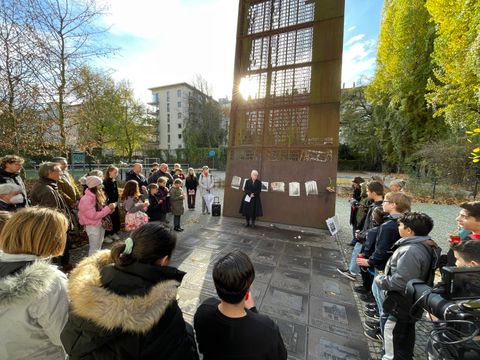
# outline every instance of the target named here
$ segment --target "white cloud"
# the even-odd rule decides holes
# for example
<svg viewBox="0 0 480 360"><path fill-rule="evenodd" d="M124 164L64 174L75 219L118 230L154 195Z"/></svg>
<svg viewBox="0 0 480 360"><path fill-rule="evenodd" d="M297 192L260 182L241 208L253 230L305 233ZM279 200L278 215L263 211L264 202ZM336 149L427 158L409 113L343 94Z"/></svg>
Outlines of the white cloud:
<svg viewBox="0 0 480 360"><path fill-rule="evenodd" d="M364 77L372 76L375 68L376 42L375 40L366 40L365 42L357 41L349 46L345 44L344 48L342 70L342 83L345 83L346 87L350 87L354 82L358 83L358 81Z"/></svg>
<svg viewBox="0 0 480 360"><path fill-rule="evenodd" d="M158 1L136 0L134 4L124 0L105 0L109 7L110 14L105 20L110 26L112 35L132 38L137 37L141 42L142 51L137 44L125 43L120 57L113 59L109 59L106 65L117 71L113 75L117 80L126 79L130 81L140 99L146 101L151 99L147 88L180 82L192 82L197 73L201 75L212 85L214 97L231 97L232 90L238 6L232 1L218 0L185 3L179 0Z"/></svg>
<svg viewBox="0 0 480 360"><path fill-rule="evenodd" d="M350 38L344 45L345 46L347 46L352 45L352 44L361 40L365 37L365 34L359 34Z"/></svg>
<svg viewBox="0 0 480 360"><path fill-rule="evenodd" d="M356 29L356 26L352 26L348 28L347 31L348 32L350 32Z"/></svg>

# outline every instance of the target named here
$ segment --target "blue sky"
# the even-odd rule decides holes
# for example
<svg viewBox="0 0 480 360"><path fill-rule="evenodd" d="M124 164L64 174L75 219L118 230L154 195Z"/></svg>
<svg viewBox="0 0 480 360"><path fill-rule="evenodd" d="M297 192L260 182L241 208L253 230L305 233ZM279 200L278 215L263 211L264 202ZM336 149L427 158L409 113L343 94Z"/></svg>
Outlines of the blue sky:
<svg viewBox="0 0 480 360"><path fill-rule="evenodd" d="M151 95L147 88L178 82L192 82L198 73L211 84L213 96L217 98L231 96L232 88L238 4L238 0L137 0L133 3L126 0L98 0L107 4L110 13L104 20L106 25L110 26L108 37L111 44L122 48L118 55L102 61L101 65L113 70L113 76L118 80L124 79L129 81L135 90L137 97L143 101L149 101ZM383 0L346 0L342 82L349 86L363 77L371 77L374 71L376 46L381 17Z"/></svg>

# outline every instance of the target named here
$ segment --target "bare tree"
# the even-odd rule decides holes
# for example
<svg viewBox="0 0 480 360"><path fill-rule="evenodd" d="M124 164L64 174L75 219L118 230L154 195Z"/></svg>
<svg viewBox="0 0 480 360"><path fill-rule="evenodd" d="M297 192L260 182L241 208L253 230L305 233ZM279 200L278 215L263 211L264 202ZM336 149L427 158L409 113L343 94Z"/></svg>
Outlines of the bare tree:
<svg viewBox="0 0 480 360"><path fill-rule="evenodd" d="M74 100L72 90L74 80L78 77L80 69L89 61L112 53L115 50L101 42L107 29L97 25L100 18L105 12L105 8L98 6L95 0L29 0L29 16L35 29L35 42L40 52L42 60L42 71L37 72L38 79L45 97L45 113L54 120L60 140L60 148L66 152L68 127L73 125L68 121L67 113L70 103Z"/></svg>

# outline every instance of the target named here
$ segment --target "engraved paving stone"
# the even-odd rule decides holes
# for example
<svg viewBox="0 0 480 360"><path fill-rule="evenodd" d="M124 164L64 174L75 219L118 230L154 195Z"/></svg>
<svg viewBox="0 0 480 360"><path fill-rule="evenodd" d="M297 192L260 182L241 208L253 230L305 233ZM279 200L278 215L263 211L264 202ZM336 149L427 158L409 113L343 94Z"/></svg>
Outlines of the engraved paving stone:
<svg viewBox="0 0 480 360"><path fill-rule="evenodd" d="M264 312L276 317L282 318L288 320L293 320L304 324L307 322L308 312L308 296L286 291L273 287L269 287L267 291L261 308L261 312Z"/></svg>
<svg viewBox="0 0 480 360"><path fill-rule="evenodd" d="M281 319L272 318L278 326L283 340L289 356L289 358L305 359L306 353L306 345L307 335L306 326L297 324L292 322Z"/></svg>
<svg viewBox="0 0 480 360"><path fill-rule="evenodd" d="M274 273L271 281L271 285L278 288L292 291L297 292L308 294L309 290L310 274L303 273L291 271L283 271L281 272L276 272Z"/></svg>
<svg viewBox="0 0 480 360"><path fill-rule="evenodd" d="M308 330L308 359L311 360L365 360L369 359L367 348L364 343L358 341L351 337L342 337L311 327Z"/></svg>

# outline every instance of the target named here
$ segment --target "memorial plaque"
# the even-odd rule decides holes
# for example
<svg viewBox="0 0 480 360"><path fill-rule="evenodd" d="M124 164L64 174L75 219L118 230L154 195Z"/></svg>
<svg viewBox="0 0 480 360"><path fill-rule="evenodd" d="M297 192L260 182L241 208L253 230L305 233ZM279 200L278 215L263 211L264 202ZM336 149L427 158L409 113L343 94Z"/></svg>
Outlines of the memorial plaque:
<svg viewBox="0 0 480 360"><path fill-rule="evenodd" d="M323 261L337 264L343 264L343 258L340 252L341 251L336 250L316 247L312 247L311 251L313 260L314 259L323 260Z"/></svg>
<svg viewBox="0 0 480 360"><path fill-rule="evenodd" d="M261 307L261 311L282 319L291 320L302 323L306 323L308 316L308 296L295 293L273 287L268 287L263 303Z"/></svg>
<svg viewBox="0 0 480 360"><path fill-rule="evenodd" d="M345 266L341 266L334 262L326 262L326 259L322 259L314 258L312 261L312 274L324 276L329 277L346 285L350 284L351 280L347 279L347 278L339 274L337 270L338 267L342 268Z"/></svg>
<svg viewBox="0 0 480 360"><path fill-rule="evenodd" d="M310 258L291 256L290 254L286 254L284 253L281 257L279 263L279 267L283 269L287 269L299 271L307 273L310 273L311 267L311 262Z"/></svg>
<svg viewBox="0 0 480 360"><path fill-rule="evenodd" d="M311 296L310 301L309 325L310 325L325 331L333 333L340 336L354 337L363 332L363 328L360 324L357 308L354 304L338 303L334 303L330 300L323 299Z"/></svg>
<svg viewBox="0 0 480 360"><path fill-rule="evenodd" d="M305 273L283 270L274 273L271 281L271 285L278 288L300 293L309 294L310 274Z"/></svg>
<svg viewBox="0 0 480 360"><path fill-rule="evenodd" d="M309 326L308 333L308 359L311 360L365 360L369 359L368 348L367 343L360 340L358 334L356 338L338 336Z"/></svg>
<svg viewBox="0 0 480 360"><path fill-rule="evenodd" d="M219 252L211 250L194 249L183 262L182 266L188 267L205 268L215 259Z"/></svg>
<svg viewBox="0 0 480 360"><path fill-rule="evenodd" d="M289 358L301 359L305 359L306 353L306 340L307 342L306 326L297 324L292 322L281 319L272 318L278 326L283 340L288 353Z"/></svg>
<svg viewBox="0 0 480 360"><path fill-rule="evenodd" d="M311 247L306 245L300 244L295 244L287 243L285 247L284 255L285 254L287 254L296 257L300 257L311 258Z"/></svg>
<svg viewBox="0 0 480 360"><path fill-rule="evenodd" d="M280 253L282 252L285 246L285 243L280 241L269 239L263 239L259 241L256 247L257 249L266 250L271 252L275 252Z"/></svg>
<svg viewBox="0 0 480 360"><path fill-rule="evenodd" d="M251 259L252 261L260 263L269 265L276 266L277 263L280 257L280 253L273 253L265 250L259 249L255 249L252 254Z"/></svg>
<svg viewBox="0 0 480 360"><path fill-rule="evenodd" d="M254 267L255 271L255 282L259 282L268 283L270 280L273 274L274 268L274 266L267 265L259 263L253 262Z"/></svg>
<svg viewBox="0 0 480 360"><path fill-rule="evenodd" d="M311 277L311 295L328 299L332 299L334 303L340 302L353 303L354 301L353 295L351 287L345 284L340 282L336 279L318 275L312 274Z"/></svg>
<svg viewBox="0 0 480 360"><path fill-rule="evenodd" d="M200 291L192 290L181 286L178 291L178 299L177 301L180 308L184 314L194 315L197 309L200 304Z"/></svg>

